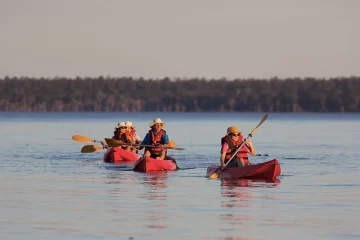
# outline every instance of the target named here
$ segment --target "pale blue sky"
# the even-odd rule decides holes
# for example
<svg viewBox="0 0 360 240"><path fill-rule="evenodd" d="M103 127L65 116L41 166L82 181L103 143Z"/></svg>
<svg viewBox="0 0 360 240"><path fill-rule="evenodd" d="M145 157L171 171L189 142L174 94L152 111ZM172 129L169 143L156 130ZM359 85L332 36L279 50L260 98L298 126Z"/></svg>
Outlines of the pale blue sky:
<svg viewBox="0 0 360 240"><path fill-rule="evenodd" d="M301 77L310 76L315 77L360 76L360 1L356 0L181 0L174 1L144 0L0 0L0 77L9 76L53 77L58 76L68 77L109 75L116 77L127 76L151 78L173 77L238 78Z"/></svg>

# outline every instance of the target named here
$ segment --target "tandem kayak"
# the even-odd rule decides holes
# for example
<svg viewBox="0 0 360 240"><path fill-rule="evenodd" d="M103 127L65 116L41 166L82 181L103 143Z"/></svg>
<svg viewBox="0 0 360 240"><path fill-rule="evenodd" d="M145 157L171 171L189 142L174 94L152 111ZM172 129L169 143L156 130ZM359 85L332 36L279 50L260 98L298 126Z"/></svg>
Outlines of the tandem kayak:
<svg viewBox="0 0 360 240"><path fill-rule="evenodd" d="M233 179L237 178L258 179L274 179L281 174L281 170L280 163L275 159L269 161L261 163L249 165L242 167L226 168L220 173L219 178L224 178ZM210 177L221 165L213 165L207 168L206 177Z"/></svg>
<svg viewBox="0 0 360 240"><path fill-rule="evenodd" d="M138 160L141 156L132 152L130 152L121 148L122 147L112 147L114 148L109 148L104 154L104 159L103 157L104 162L111 163L120 164L122 163L127 164L131 164Z"/></svg>
<svg viewBox="0 0 360 240"><path fill-rule="evenodd" d="M174 171L178 169L175 159L171 157L167 157L167 159L165 160L159 160L149 157L141 157L138 161L134 163L133 170L133 171L138 172L144 172L165 171Z"/></svg>

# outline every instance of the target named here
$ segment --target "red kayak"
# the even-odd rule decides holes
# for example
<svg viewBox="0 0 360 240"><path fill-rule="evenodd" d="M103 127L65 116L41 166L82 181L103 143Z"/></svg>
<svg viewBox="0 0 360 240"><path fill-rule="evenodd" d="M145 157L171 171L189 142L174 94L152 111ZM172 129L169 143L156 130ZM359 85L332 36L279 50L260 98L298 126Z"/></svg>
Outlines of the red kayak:
<svg viewBox="0 0 360 240"><path fill-rule="evenodd" d="M275 159L269 161L261 163L249 165L242 167L226 168L220 173L219 178L232 178L232 179L236 178L259 179L274 179L280 175L281 171L280 163ZM219 167L221 165L214 165L207 168L207 170L206 177L210 177Z"/></svg>
<svg viewBox="0 0 360 240"><path fill-rule="evenodd" d="M119 164L122 163L127 164L131 164L133 163L141 157L141 156L132 152L130 152L121 148L122 147L112 147L114 148L109 148L104 154L104 162L111 163Z"/></svg>
<svg viewBox="0 0 360 240"><path fill-rule="evenodd" d="M135 162L133 167L133 171L138 172L144 172L163 171L174 171L178 168L175 160L174 159L164 160L159 160L149 157L142 157L136 162Z"/></svg>

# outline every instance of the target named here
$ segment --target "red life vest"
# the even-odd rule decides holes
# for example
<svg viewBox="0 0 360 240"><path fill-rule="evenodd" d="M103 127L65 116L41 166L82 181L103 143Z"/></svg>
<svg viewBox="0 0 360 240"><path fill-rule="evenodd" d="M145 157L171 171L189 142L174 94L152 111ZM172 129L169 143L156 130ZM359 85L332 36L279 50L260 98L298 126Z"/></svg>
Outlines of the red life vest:
<svg viewBox="0 0 360 240"><path fill-rule="evenodd" d="M135 131L133 130L131 131L126 131L126 132L121 134L119 140L123 142L125 144L132 144L133 139L134 141ZM124 146L121 146L122 149L127 149L128 147L128 145ZM130 136L131 140L130 142L130 139L129 140L127 136Z"/></svg>
<svg viewBox="0 0 360 240"><path fill-rule="evenodd" d="M127 134L131 136L132 140L135 140L136 131L133 129L129 132L130 131L126 131Z"/></svg>
<svg viewBox="0 0 360 240"><path fill-rule="evenodd" d="M243 137L241 134L238 139L238 140L234 142L229 135L227 135L221 139L221 143L222 145L225 141L228 145L229 146L225 156L225 163L227 163L231 157L242 143L243 139ZM234 159L238 159L242 158L243 159L245 164L247 164L249 163L248 156L248 151L249 149L246 143L240 148L240 149L237 153Z"/></svg>
<svg viewBox="0 0 360 240"><path fill-rule="evenodd" d="M150 138L150 144L154 146L155 146L161 143L162 136L167 133L166 132L166 131L162 129L156 134L151 130L149 130ZM152 147L150 148L145 148L145 151L149 150L151 154L156 156L160 156L164 148L156 147Z"/></svg>

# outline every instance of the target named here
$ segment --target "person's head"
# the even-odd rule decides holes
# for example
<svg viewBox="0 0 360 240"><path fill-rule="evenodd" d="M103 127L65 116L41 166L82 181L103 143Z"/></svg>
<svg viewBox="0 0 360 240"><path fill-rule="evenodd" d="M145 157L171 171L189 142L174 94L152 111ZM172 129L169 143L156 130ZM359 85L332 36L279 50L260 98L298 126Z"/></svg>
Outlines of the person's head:
<svg viewBox="0 0 360 240"><path fill-rule="evenodd" d="M124 122L119 122L115 127L115 131L119 133L124 133L127 128L127 127Z"/></svg>
<svg viewBox="0 0 360 240"><path fill-rule="evenodd" d="M227 129L227 135L228 135L234 140L238 140L239 136L241 135L241 131L239 130L237 126L232 126L228 128Z"/></svg>
<svg viewBox="0 0 360 240"><path fill-rule="evenodd" d="M165 122L161 122L163 121L159 118L155 118L149 125L149 127L153 129L153 131L157 132L161 130L164 126L165 128L166 123Z"/></svg>
<svg viewBox="0 0 360 240"><path fill-rule="evenodd" d="M128 131L133 131L131 130L135 129L135 127L132 122L128 121L127 122L126 120L125 125Z"/></svg>

